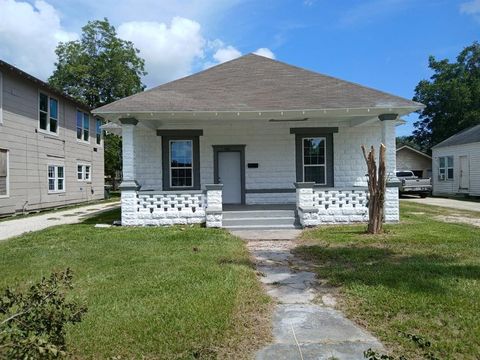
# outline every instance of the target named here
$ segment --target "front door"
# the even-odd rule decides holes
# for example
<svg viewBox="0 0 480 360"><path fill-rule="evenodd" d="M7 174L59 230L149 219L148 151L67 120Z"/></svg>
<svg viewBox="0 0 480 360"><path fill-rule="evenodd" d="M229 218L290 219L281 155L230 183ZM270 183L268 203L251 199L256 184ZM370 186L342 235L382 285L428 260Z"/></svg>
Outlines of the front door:
<svg viewBox="0 0 480 360"><path fill-rule="evenodd" d="M469 187L469 167L468 156L460 156L460 188L463 189L468 189Z"/></svg>
<svg viewBox="0 0 480 360"><path fill-rule="evenodd" d="M240 204L242 201L241 162L241 152L237 151L222 151L218 153L218 182L223 184L223 204Z"/></svg>

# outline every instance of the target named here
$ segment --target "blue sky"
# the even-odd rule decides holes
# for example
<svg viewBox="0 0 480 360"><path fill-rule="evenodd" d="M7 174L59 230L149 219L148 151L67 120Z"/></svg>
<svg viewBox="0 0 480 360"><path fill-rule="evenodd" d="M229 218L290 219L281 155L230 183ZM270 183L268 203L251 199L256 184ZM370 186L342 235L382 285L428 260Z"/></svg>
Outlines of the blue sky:
<svg viewBox="0 0 480 360"><path fill-rule="evenodd" d="M53 50L58 42L78 38L81 26L89 20L108 17L117 28L121 36L134 42L146 60L148 75L144 80L149 87L183 76L246 53L256 51L285 62L355 82L409 98L413 96L415 86L419 80L429 77L428 56L454 59L461 49L478 39L480 27L480 0L344 0L340 1L324 0L139 0L133 1L105 0L58 0L32 1L0 0L0 57L43 79L51 74L55 57ZM407 125L398 129L399 135L410 134L415 116L411 116Z"/></svg>

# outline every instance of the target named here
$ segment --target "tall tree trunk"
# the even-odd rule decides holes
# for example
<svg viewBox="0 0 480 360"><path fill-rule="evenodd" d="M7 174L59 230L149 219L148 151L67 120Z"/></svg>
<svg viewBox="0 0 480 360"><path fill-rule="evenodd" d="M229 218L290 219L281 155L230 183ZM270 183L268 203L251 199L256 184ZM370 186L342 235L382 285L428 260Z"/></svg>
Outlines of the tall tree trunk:
<svg viewBox="0 0 480 360"><path fill-rule="evenodd" d="M368 172L369 208L369 221L367 229L367 233L376 234L383 232L384 210L384 202L386 186L386 177L385 154L386 148L384 144L380 144L380 150L378 172L375 157L375 151L372 145L367 155L366 147L362 145L362 150L367 166Z"/></svg>

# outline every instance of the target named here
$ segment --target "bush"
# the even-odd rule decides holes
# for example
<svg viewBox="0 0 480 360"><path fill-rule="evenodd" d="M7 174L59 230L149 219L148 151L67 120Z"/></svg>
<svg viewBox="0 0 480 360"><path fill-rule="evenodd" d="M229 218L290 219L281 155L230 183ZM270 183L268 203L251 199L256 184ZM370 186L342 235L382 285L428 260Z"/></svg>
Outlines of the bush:
<svg viewBox="0 0 480 360"><path fill-rule="evenodd" d="M68 267L65 271L52 273L49 278L43 277L40 282L32 285L27 291L6 289L1 296L0 301L0 359L51 359L66 356L65 327L68 323L74 324L80 322L83 315L86 311L86 307L81 305L74 301L67 300L65 295L66 291L72 289L72 272Z"/></svg>

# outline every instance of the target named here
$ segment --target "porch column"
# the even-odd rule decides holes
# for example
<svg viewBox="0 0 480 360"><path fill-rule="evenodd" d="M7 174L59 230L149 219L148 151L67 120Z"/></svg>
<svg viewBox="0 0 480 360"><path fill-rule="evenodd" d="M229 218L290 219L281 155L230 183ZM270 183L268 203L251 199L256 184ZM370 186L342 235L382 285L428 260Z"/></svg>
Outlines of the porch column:
<svg viewBox="0 0 480 360"><path fill-rule="evenodd" d="M206 227L214 227L221 228L223 224L223 210L222 201L223 203L222 194L223 184L209 184L205 185L206 191Z"/></svg>
<svg viewBox="0 0 480 360"><path fill-rule="evenodd" d="M140 187L135 178L135 165L134 167L135 152L134 133L138 120L134 118L121 118L119 120L122 125L122 147L123 169L123 173L122 182L119 187L121 191L121 221L122 225L137 225L138 222L136 209L137 205L137 191Z"/></svg>
<svg viewBox="0 0 480 360"><path fill-rule="evenodd" d="M316 207L314 207L314 182L296 182L294 184L296 188L296 205L300 224L304 227L315 226L319 224L319 214L318 216L319 209Z"/></svg>
<svg viewBox="0 0 480 360"><path fill-rule="evenodd" d="M396 175L396 145L395 134L396 121L398 118L398 114L383 114L378 117L382 122L382 141L386 148L386 162L387 184L384 207L385 209L385 222L399 222L399 195L398 188L400 183Z"/></svg>

